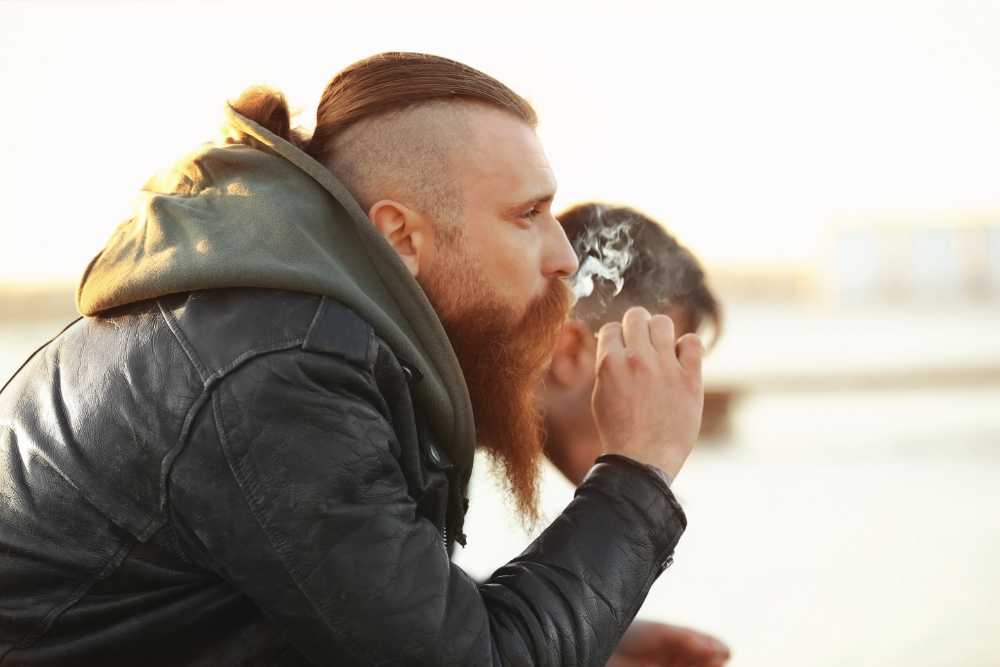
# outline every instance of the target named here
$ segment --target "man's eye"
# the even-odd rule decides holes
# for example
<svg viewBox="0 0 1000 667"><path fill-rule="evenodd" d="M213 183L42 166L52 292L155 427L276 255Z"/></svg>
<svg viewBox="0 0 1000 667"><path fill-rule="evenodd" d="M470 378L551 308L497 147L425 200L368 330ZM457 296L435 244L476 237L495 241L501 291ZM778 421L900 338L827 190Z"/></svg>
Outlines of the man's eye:
<svg viewBox="0 0 1000 667"><path fill-rule="evenodd" d="M538 207L534 207L520 216L525 219L532 219L537 216L541 213L540 209Z"/></svg>

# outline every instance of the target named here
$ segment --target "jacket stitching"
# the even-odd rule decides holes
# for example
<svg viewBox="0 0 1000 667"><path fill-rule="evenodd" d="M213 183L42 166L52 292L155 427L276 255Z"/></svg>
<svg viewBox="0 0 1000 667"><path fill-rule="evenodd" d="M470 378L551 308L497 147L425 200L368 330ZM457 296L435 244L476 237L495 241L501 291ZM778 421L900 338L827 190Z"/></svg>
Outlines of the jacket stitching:
<svg viewBox="0 0 1000 667"><path fill-rule="evenodd" d="M168 327L178 342L191 363L197 372L203 384L206 382L207 371L184 334L172 313L166 309L161 300L157 299L156 303Z"/></svg>
<svg viewBox="0 0 1000 667"><path fill-rule="evenodd" d="M215 370L204 379L205 387L209 386L230 373L244 363L256 357L275 352L287 350L301 346L303 343L303 337L299 336L297 337L280 340L265 346L250 349L241 354L225 365Z"/></svg>
<svg viewBox="0 0 1000 667"><path fill-rule="evenodd" d="M166 512L169 502L169 490L168 485L170 473L174 463L183 451L187 443L189 432L194 420L211 394L207 391L203 391L192 403L189 407L176 442L163 458L161 462L159 484L159 508L162 515L166 517Z"/></svg>
<svg viewBox="0 0 1000 667"><path fill-rule="evenodd" d="M246 351L224 366L210 373L199 358L171 312L158 299L157 304L168 327L199 375L204 390L209 389L211 385L250 359L268 353L298 347L302 342L302 337L281 340L264 347L254 348ZM159 480L159 509L162 517L153 518L141 529L144 535L154 525L157 529L161 524L169 504L169 476L174 463L186 447L189 432L194 419L210 395L205 390L192 403L188 410L176 443L166 454L161 461Z"/></svg>
<svg viewBox="0 0 1000 667"><path fill-rule="evenodd" d="M258 495L259 484L250 474L243 458L236 460L231 456L226 433L227 429L219 391L212 394L212 406L216 432L225 458L239 487L242 491L249 510L255 521L274 549L282 566L297 589L326 625L332 629L323 611L302 587L295 569L289 566L287 556L289 549L287 543L279 536L274 535L262 521L255 506Z"/></svg>
<svg viewBox="0 0 1000 667"><path fill-rule="evenodd" d="M327 309L327 301L326 297L322 297L320 302L307 329L306 334L302 342L302 346L310 346L312 335L320 319Z"/></svg>
<svg viewBox="0 0 1000 667"><path fill-rule="evenodd" d="M176 459L182 454L187 445L191 427L195 419L211 395L210 387L244 363L258 356L295 348L301 344L301 338L282 340L270 347L252 349L245 352L225 366L215 371L204 380L204 391L192 403L188 410L182 427L175 444L162 459L159 482L159 507L161 514L165 517L169 502L169 477Z"/></svg>

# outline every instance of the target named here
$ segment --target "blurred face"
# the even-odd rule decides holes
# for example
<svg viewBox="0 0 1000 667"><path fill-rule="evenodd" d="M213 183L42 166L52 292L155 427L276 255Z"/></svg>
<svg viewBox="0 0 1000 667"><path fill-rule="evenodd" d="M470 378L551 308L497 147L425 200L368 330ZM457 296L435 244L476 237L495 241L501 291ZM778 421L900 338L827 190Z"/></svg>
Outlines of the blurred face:
<svg viewBox="0 0 1000 667"><path fill-rule="evenodd" d="M591 331L589 326L581 322L581 326L588 332L587 337L581 344L586 346L584 353L589 362L578 366L579 372L578 379L573 381L574 387L570 389L580 403L579 414L590 414L589 403L596 377L596 360L592 358L596 353L596 331ZM678 304L672 304L661 312L670 317L674 324L676 339L688 333L696 333L696 322L694 314L688 307ZM573 343L569 340L570 334L567 330L562 330L557 338L556 354L574 356L580 353Z"/></svg>
<svg viewBox="0 0 1000 667"><path fill-rule="evenodd" d="M571 305L571 293L564 279L577 270L576 256L549 208L556 183L534 131L522 123L499 112L483 110L474 121L476 140L460 157L464 198L464 216L458 231L436 237L433 261L417 277L438 314L462 366L475 415L478 442L504 470L509 489L520 512L529 524L537 519L537 478L543 447L543 425L534 396Z"/></svg>

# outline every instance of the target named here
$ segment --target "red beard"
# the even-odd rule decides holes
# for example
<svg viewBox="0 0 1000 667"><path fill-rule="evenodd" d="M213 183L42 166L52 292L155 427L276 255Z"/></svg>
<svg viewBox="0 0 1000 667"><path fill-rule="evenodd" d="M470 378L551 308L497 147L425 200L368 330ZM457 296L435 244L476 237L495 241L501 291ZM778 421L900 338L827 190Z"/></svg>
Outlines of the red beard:
<svg viewBox="0 0 1000 667"><path fill-rule="evenodd" d="M478 445L488 452L495 466L502 467L507 489L526 528L532 529L538 520L538 480L545 433L543 417L537 403L536 394L563 324L567 320L572 304L572 291L562 279L553 279L542 296L531 303L523 316L518 317L511 307L502 303L495 291L480 278L474 263L465 257L449 264L448 271L434 271L424 279L424 289L440 318L462 368L469 392L475 419ZM463 291L456 295L458 284Z"/></svg>

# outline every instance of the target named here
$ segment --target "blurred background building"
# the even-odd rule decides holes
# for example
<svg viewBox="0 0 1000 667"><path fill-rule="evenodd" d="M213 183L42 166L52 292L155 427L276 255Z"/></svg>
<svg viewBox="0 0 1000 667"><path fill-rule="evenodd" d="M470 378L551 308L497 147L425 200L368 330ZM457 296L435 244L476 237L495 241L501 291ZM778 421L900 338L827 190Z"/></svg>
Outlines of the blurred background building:
<svg viewBox="0 0 1000 667"><path fill-rule="evenodd" d="M826 268L825 284L840 303L855 303L859 301L912 302L935 301L939 303L976 302L996 305L1000 300L1000 213L989 216L948 219L894 221L890 223L844 225L835 231L831 265Z"/></svg>

